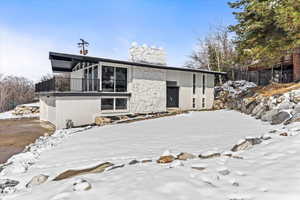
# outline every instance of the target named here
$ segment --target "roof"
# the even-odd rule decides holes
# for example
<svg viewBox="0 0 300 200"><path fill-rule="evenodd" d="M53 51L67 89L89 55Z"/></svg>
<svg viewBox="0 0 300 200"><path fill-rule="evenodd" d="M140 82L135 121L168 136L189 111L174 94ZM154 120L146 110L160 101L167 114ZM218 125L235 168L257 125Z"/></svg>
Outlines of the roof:
<svg viewBox="0 0 300 200"><path fill-rule="evenodd" d="M147 63L135 62L118 60L105 58L94 57L78 55L61 53L54 52L50 52L49 55L49 59L51 60L52 70L58 72L71 72L74 67L75 67L77 63L82 62L92 62L90 63L106 62L122 64L134 66L145 67L155 68L157 69L174 70L181 71L198 72L212 74L222 75L226 75L226 72L220 72L205 70L189 68L177 67L173 67L162 65Z"/></svg>

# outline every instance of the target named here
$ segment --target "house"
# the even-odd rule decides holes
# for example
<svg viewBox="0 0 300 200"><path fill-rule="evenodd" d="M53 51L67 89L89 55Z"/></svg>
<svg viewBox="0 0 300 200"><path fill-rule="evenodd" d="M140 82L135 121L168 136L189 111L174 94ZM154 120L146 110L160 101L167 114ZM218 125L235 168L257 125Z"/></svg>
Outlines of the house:
<svg viewBox="0 0 300 200"><path fill-rule="evenodd" d="M215 75L225 75L225 73L187 68L181 68L171 67L161 64L156 64L139 61L126 61L84 56L50 52L49 56L52 66L52 70L56 75L52 79L36 84L36 93L38 94L40 102L40 119L53 123L58 129L65 128L67 120L72 120L75 126L93 123L96 116L104 116L121 115L137 113L144 113L165 112L169 108L176 108L185 110L198 109L208 109L212 108L214 97L214 83Z"/></svg>

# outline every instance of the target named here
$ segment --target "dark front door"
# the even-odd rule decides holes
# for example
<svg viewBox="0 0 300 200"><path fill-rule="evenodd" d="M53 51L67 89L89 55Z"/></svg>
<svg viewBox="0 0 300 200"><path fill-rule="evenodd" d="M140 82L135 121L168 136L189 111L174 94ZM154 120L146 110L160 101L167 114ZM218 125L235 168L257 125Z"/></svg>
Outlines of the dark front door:
<svg viewBox="0 0 300 200"><path fill-rule="evenodd" d="M179 87L167 87L167 107L179 107Z"/></svg>

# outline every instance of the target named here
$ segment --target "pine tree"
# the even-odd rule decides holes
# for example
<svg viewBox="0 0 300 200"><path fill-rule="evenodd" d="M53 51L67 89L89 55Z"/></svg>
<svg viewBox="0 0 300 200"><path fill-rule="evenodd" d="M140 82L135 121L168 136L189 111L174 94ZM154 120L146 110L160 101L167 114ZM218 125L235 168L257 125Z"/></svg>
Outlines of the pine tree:
<svg viewBox="0 0 300 200"><path fill-rule="evenodd" d="M236 33L237 37L236 38L237 49L241 60L249 60L249 58L264 61L268 63L275 63L284 53L297 47L300 45L300 0L237 0L237 1L229 3L230 7L239 11L233 13L237 19L238 23L229 27L230 30Z"/></svg>

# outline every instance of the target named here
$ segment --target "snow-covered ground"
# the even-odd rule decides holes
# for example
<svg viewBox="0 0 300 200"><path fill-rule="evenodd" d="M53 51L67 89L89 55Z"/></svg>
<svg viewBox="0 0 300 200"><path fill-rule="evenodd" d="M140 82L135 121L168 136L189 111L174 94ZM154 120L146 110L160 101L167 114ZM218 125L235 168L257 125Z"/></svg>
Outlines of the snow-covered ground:
<svg viewBox="0 0 300 200"><path fill-rule="evenodd" d="M3 119L13 119L30 118L39 117L39 113L26 114L22 115L15 115L13 114L13 110L11 110L9 111L0 113L0 120ZM18 106L39 106L39 103L30 103L28 104L24 104Z"/></svg>
<svg viewBox="0 0 300 200"><path fill-rule="evenodd" d="M65 137L58 137L65 132L61 131L54 134L51 144L51 136L46 146L40 143L38 156L32 161L33 163L25 173L12 173L7 169L3 170L3 177L21 181L16 192L10 195L5 196L4 199L49 199L56 200L61 199L158 199L266 199L300 199L300 156L300 136L296 135L300 124L294 123L284 128L277 126L273 126L237 112L221 110L212 112L193 112L188 114L130 123L93 128ZM155 162L126 165L122 168L95 174L80 175L93 186L89 191L72 191L72 185L77 177L59 181L50 181L57 175L69 169L81 169L109 161L115 164L125 164L134 159L150 159L154 161L166 150L170 150L175 154L182 152L189 152L197 155L207 151L228 151L238 140L247 136L259 136L278 128L276 133L270 133L272 139L265 141L249 150L238 154L244 159L229 158L225 156L209 159L196 159L168 164L159 164ZM33 177L40 174L50 175L47 183L27 189L23 186ZM284 131L294 134L296 136L277 136ZM193 169L190 167L204 167L204 170ZM24 153L24 163L28 159Z"/></svg>

